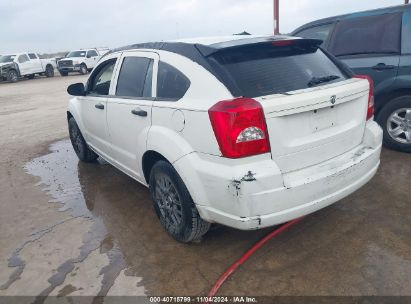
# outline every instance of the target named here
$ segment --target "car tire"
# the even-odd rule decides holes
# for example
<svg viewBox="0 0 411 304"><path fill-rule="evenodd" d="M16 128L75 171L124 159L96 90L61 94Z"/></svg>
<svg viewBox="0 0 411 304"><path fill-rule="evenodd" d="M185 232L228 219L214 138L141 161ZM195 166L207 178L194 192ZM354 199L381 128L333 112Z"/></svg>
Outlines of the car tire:
<svg viewBox="0 0 411 304"><path fill-rule="evenodd" d="M47 65L46 68L45 72L45 76L49 78L50 77L54 77L54 69L51 65Z"/></svg>
<svg viewBox="0 0 411 304"><path fill-rule="evenodd" d="M80 160L84 162L94 162L98 157L98 156L95 152L91 150L85 141L77 124L74 118L72 117L71 117L68 122L70 139L74 150Z"/></svg>
<svg viewBox="0 0 411 304"><path fill-rule="evenodd" d="M34 79L35 78L35 74L31 74L26 77L29 79Z"/></svg>
<svg viewBox="0 0 411 304"><path fill-rule="evenodd" d="M7 77L7 81L11 83L13 83L17 82L18 78L18 75L16 70L10 70L9 72L8 70Z"/></svg>
<svg viewBox="0 0 411 304"><path fill-rule="evenodd" d="M199 240L210 229L210 224L201 218L189 193L184 183L179 175L170 163L161 160L154 165L150 173L149 183L151 195L156 213L159 218L162 225L170 236L179 242L186 243Z"/></svg>
<svg viewBox="0 0 411 304"><path fill-rule="evenodd" d="M68 76L68 72L59 71L60 75L63 77Z"/></svg>
<svg viewBox="0 0 411 304"><path fill-rule="evenodd" d="M83 75L87 74L88 70L87 71L87 67L84 63L80 65L80 74Z"/></svg>
<svg viewBox="0 0 411 304"><path fill-rule="evenodd" d="M378 114L377 121L383 129L383 137L384 145L392 149L404 152L411 153L411 96L402 96L392 100L383 107Z"/></svg>

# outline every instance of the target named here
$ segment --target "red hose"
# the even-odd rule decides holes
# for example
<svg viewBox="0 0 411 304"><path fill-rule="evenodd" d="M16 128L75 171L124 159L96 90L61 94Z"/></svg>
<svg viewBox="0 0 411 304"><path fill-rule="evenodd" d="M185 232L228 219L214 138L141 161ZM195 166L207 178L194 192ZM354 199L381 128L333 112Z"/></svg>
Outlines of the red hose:
<svg viewBox="0 0 411 304"><path fill-rule="evenodd" d="M288 228L297 223L303 218L301 217L296 219L295 219L284 224L274 230L268 234L263 238L255 244L242 256L229 267L220 277L213 286L208 294L208 298L215 296L217 292L221 286L230 275L241 265L250 258L251 255L266 243L274 237L278 235L284 231Z"/></svg>

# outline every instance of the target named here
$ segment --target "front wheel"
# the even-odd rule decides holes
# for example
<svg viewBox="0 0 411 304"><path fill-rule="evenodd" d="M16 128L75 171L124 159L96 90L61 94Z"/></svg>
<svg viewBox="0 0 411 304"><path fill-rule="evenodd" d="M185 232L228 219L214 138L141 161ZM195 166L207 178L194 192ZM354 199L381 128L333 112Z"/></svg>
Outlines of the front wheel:
<svg viewBox="0 0 411 304"><path fill-rule="evenodd" d="M7 81L12 83L17 82L18 78L18 75L16 70L10 70L7 74Z"/></svg>
<svg viewBox="0 0 411 304"><path fill-rule="evenodd" d="M90 149L85 141L77 124L74 118L72 117L71 117L68 122L70 139L74 150L80 160L86 162L94 162L98 157L98 155Z"/></svg>
<svg viewBox="0 0 411 304"><path fill-rule="evenodd" d="M68 76L68 72L60 71L59 72L62 77Z"/></svg>
<svg viewBox="0 0 411 304"><path fill-rule="evenodd" d="M210 228L210 224L201 218L184 183L172 165L165 161L158 161L151 170L149 183L150 187L150 191L156 213L159 218L162 225L171 237L180 242L186 243L200 239Z"/></svg>
<svg viewBox="0 0 411 304"><path fill-rule="evenodd" d="M384 143L387 147L404 152L411 153L411 96L403 96L392 100L382 108L377 118L378 123L382 126L384 134Z"/></svg>

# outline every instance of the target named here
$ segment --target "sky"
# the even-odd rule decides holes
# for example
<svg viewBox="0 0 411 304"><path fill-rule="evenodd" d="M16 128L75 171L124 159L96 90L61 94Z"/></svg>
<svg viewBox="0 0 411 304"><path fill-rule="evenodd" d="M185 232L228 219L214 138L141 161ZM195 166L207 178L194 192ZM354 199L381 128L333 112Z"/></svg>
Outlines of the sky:
<svg viewBox="0 0 411 304"><path fill-rule="evenodd" d="M246 31L255 34L271 34L273 26L273 0L100 0L0 0L0 54L23 51L30 51L42 53L73 50L78 48L101 47L117 47L140 42L157 41L182 38L225 35ZM280 0L280 32L287 33L307 22L326 17L363 10L402 4L402 0Z"/></svg>

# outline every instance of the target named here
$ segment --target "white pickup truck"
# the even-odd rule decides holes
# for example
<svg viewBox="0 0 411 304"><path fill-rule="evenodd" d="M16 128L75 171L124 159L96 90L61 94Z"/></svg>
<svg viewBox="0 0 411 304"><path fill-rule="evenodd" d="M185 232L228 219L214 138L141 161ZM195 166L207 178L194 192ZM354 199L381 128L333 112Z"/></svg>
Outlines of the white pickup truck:
<svg viewBox="0 0 411 304"><path fill-rule="evenodd" d="M20 78L25 77L30 79L34 78L36 74L41 75L48 77L54 77L54 69L56 65L55 59L40 59L39 55L35 53L16 53L12 54L4 55L0 56L0 80L5 80L11 82L16 82Z"/></svg>
<svg viewBox="0 0 411 304"><path fill-rule="evenodd" d="M100 59L102 55L103 55L110 50L106 48L95 49L97 48L90 49L84 49L72 51L67 54L66 57L58 61L58 69L61 76L67 76L71 72L78 72L83 75L92 70Z"/></svg>

